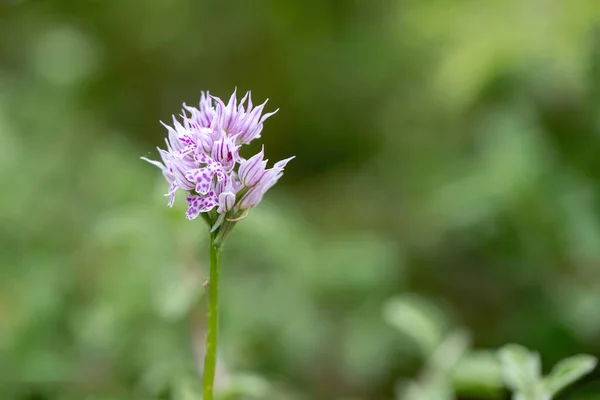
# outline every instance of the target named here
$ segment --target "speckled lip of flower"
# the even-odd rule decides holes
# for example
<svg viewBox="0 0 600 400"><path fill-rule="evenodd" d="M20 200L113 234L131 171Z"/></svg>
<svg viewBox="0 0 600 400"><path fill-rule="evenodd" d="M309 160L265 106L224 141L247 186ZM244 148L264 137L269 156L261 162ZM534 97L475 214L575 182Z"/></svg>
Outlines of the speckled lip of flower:
<svg viewBox="0 0 600 400"><path fill-rule="evenodd" d="M186 216L190 221L201 215L214 231L231 221L239 219L249 209L257 205L265 194L278 180L282 176L285 166L293 157L277 162L272 168L267 169L267 160L264 160L264 147L260 152L246 160L239 153L241 147L260 137L265 120L278 111L262 114L267 101L257 106L253 106L250 92L246 94L238 104L235 90L227 104L217 97L202 92L198 109L184 104L180 122L173 116L173 126L164 125L167 129L166 150L158 148L162 162L152 160L142 157L142 159L160 168L169 185L169 189L166 195L169 199L168 205L172 207L177 190L185 191L188 208Z"/></svg>

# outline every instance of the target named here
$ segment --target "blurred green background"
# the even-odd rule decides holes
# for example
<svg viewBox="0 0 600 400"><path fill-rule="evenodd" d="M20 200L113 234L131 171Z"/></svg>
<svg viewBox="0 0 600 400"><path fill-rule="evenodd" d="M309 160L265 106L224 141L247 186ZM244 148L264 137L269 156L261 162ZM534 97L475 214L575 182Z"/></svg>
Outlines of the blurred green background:
<svg viewBox="0 0 600 400"><path fill-rule="evenodd" d="M465 354L463 365L448 378L460 399L505 399L490 350L512 341L540 351L546 369L562 358L579 352L600 355L600 3L596 0L306 0L302 1L196 0L5 0L0 5L0 399L50 400L195 399L203 329L202 289L206 259L205 225L185 220L181 198L173 209L166 208L166 184L156 169L138 159L141 155L156 158L166 132L158 120L169 122L184 102L197 105L201 89L227 99L234 88L252 91L256 103L270 97L267 110L282 109L264 125L263 141L271 161L295 155L282 180L235 230L224 251L219 383L229 398L354 400L410 398L397 386L407 380L422 381L433 350L448 337L451 351ZM600 386L591 381L569 399L600 399Z"/></svg>

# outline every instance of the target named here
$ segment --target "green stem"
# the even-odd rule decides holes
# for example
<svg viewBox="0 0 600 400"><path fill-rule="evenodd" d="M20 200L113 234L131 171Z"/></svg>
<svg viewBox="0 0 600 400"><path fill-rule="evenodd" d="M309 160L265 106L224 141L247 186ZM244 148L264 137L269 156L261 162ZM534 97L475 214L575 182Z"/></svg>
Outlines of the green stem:
<svg viewBox="0 0 600 400"><path fill-rule="evenodd" d="M216 236L211 234L210 247L210 274L208 286L208 319L206 339L206 352L204 364L203 400L213 400L213 390L216 365L218 331L219 313L218 309L220 261L221 248L220 244L215 241Z"/></svg>

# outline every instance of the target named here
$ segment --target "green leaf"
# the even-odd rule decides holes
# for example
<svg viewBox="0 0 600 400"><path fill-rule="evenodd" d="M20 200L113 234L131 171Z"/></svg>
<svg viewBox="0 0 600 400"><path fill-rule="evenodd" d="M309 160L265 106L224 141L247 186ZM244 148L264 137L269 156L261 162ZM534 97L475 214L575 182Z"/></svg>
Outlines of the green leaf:
<svg viewBox="0 0 600 400"><path fill-rule="evenodd" d="M386 322L414 341L420 348L423 354L427 357L431 356L432 352L439 346L443 339L444 323L439 311L434 305L422 297L406 295L393 298L386 303L383 310L384 318Z"/></svg>
<svg viewBox="0 0 600 400"><path fill-rule="evenodd" d="M499 361L495 351L480 350L478 351L470 351L460 359L452 373L452 381L457 391L493 392L502 388L503 384Z"/></svg>
<svg viewBox="0 0 600 400"><path fill-rule="evenodd" d="M555 394L576 381L593 370L597 364L597 360L595 357L588 355L577 355L563 360L558 363L544 380L545 387L551 394Z"/></svg>
<svg viewBox="0 0 600 400"><path fill-rule="evenodd" d="M436 380L427 380L423 381L407 381L399 383L396 389L396 398L399 400L429 400L433 399L438 400L451 400L454 398L452 389L447 382Z"/></svg>
<svg viewBox="0 0 600 400"><path fill-rule="evenodd" d="M461 330L455 330L446 336L440 344L435 350L429 360L430 367L446 376L451 372L459 361L468 350L470 345L470 338L468 332Z"/></svg>
<svg viewBox="0 0 600 400"><path fill-rule="evenodd" d="M530 393L535 392L540 380L540 376L541 366L539 354L530 351L525 347L515 344L509 344L500 349L498 353L501 365L502 374L506 385L515 392L526 393Z"/></svg>

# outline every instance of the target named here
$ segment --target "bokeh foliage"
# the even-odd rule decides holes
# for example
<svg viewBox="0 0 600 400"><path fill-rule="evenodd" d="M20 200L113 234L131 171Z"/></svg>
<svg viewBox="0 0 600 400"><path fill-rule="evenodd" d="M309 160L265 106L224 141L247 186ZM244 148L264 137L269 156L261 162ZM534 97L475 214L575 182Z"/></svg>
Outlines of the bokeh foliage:
<svg viewBox="0 0 600 400"><path fill-rule="evenodd" d="M181 202L172 211L166 208L164 183L155 169L138 160L163 142L164 130L157 120L168 121L184 102L197 103L201 88L227 97L234 87L253 90L256 101L270 97L269 107L282 110L265 125L264 142L272 160L297 155L280 183L235 231L224 252L222 351L229 386L268 399L390 399L399 380L416 379L429 365L420 344L385 320L390 298L400 297L432 310L431 320L411 319L437 341L459 328L469 331L471 349L491 349L515 341L540 351L546 366L575 353L600 354L600 156L599 114L600 108L600 4L595 0L560 1L548 0L404 0L210 1L188 0L123 1L13 0L0 2L0 288L0 394L3 399L115 399L193 398L196 363L190 337L190 310L201 303L205 249L203 224L185 221ZM468 399L501 398L501 390L465 389ZM588 384L589 400L600 390Z"/></svg>

